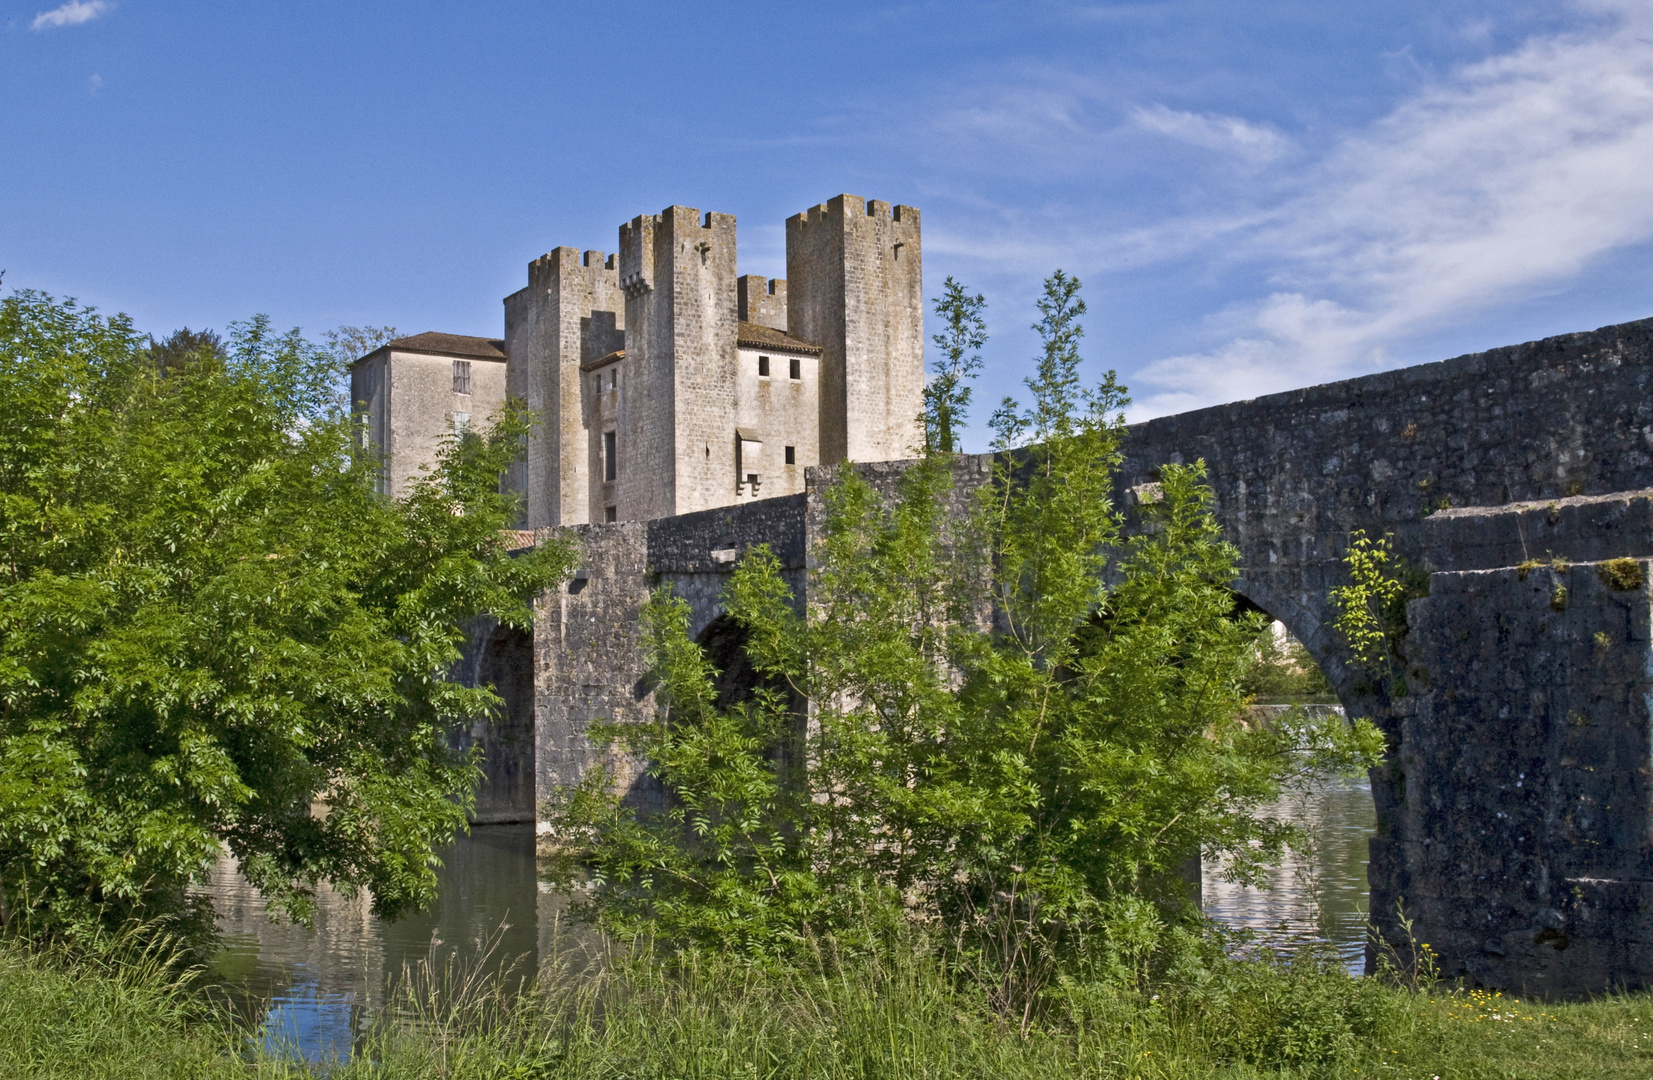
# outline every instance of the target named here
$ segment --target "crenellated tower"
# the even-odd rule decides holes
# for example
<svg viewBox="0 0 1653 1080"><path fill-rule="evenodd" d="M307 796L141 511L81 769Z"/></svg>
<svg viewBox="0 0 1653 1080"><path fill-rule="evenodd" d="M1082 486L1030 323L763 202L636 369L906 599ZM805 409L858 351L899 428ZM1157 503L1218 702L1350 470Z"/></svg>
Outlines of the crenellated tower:
<svg viewBox="0 0 1653 1080"><path fill-rule="evenodd" d="M617 519L659 518L727 504L734 484L737 314L735 217L673 205L656 215L641 215L620 228L619 282L625 294L627 336L623 378L629 387L621 396L618 429Z"/></svg>
<svg viewBox="0 0 1653 1080"><path fill-rule="evenodd" d="M788 333L822 347L819 432L821 462L896 460L914 456L922 445L923 341L923 303L920 214L916 208L843 194L786 220Z"/></svg>
<svg viewBox="0 0 1653 1080"><path fill-rule="evenodd" d="M529 286L505 298L505 349L508 359L507 389L541 419L509 481L526 494L525 527L583 524L590 521L589 447L581 368L598 358L624 348L625 308L615 258L599 251L560 247L528 264Z"/></svg>

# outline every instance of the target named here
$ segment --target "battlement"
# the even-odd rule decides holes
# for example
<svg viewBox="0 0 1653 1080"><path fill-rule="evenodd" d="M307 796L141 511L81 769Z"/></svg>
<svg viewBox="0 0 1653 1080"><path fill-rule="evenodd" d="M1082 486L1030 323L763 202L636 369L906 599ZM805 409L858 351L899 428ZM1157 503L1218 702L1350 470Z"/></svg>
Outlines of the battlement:
<svg viewBox="0 0 1653 1080"><path fill-rule="evenodd" d="M848 194L841 194L823 203L809 208L787 219L786 223L789 234L795 229L806 230L822 224L836 222L842 227L855 228L857 219L889 224L899 231L909 231L916 236L920 229L920 214L918 208L899 204L893 205L882 200L868 199Z"/></svg>
<svg viewBox="0 0 1653 1080"><path fill-rule="evenodd" d="M654 246L655 234L662 222L662 215L639 215L619 228L618 270L620 287L629 299L652 290L654 283Z"/></svg>
<svg viewBox="0 0 1653 1080"><path fill-rule="evenodd" d="M787 297L787 283L785 279L767 279L761 275L746 275L737 279L737 303L739 320L766 326L783 331L788 330Z"/></svg>
<svg viewBox="0 0 1653 1080"><path fill-rule="evenodd" d="M582 253L574 247L560 246L530 262L528 269L529 289L548 288L553 280L578 270L588 275L593 272L612 275L615 270L615 258L598 250L588 250Z"/></svg>

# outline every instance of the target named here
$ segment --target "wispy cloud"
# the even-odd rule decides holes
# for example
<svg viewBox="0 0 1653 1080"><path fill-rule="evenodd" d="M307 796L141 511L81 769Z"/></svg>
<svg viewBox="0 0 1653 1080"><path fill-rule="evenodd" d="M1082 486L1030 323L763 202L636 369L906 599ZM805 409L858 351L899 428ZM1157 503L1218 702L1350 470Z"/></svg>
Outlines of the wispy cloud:
<svg viewBox="0 0 1653 1080"><path fill-rule="evenodd" d="M1221 341L1206 351L1165 358L1135 375L1144 416L1336 378L1383 366L1397 343L1561 286L1615 249L1653 240L1653 51L1647 47L1653 12L1639 4L1594 4L1615 17L1607 27L1531 40L1511 52L1462 68L1430 85L1367 130L1351 135L1308 171L1301 193L1278 204L1261 221L1230 238L1233 256L1267 265L1277 292L1211 317L1208 329Z"/></svg>
<svg viewBox="0 0 1653 1080"><path fill-rule="evenodd" d="M84 24L98 18L112 9L114 5L106 0L69 0L61 6L50 11L38 13L31 24L31 29L36 31Z"/></svg>
<svg viewBox="0 0 1653 1080"><path fill-rule="evenodd" d="M1249 161L1261 163L1278 157L1290 148L1291 141L1270 127L1251 123L1237 117L1175 110L1160 103L1134 108L1131 118L1143 129L1207 150L1236 155Z"/></svg>
<svg viewBox="0 0 1653 1080"><path fill-rule="evenodd" d="M977 263L983 276L1021 279L1059 264L1095 278L1154 267L1213 280L1250 280L1248 291L1187 329L1200 346L1129 371L1139 418L1361 374L1395 362L1417 340L1579 283L1610 254L1653 241L1653 7L1642 0L1574 0L1563 31L1549 29L1489 57L1452 67L1416 70L1414 88L1378 119L1340 130L1315 119L1302 133L1218 111L1178 109L1085 75L1016 71L996 88L979 83L939 110L923 136L931 157L946 164L948 199L983 197L968 231L927 238L931 250ZM1164 153L1177 143L1211 151L1201 159ZM995 202L983 194L997 188L1015 192Z"/></svg>

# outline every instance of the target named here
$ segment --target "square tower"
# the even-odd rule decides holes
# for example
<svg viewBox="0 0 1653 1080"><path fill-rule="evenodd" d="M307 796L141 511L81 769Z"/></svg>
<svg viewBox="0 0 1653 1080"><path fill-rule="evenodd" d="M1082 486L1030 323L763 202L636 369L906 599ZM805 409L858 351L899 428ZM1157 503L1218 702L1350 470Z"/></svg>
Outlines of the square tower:
<svg viewBox="0 0 1653 1080"><path fill-rule="evenodd" d="M897 460L916 456L922 446L923 316L920 213L916 208L843 194L786 220L788 333L822 348L819 405L820 460L824 463Z"/></svg>
<svg viewBox="0 0 1653 1080"><path fill-rule="evenodd" d="M626 337L615 435L617 520L662 518L730 503L736 468L737 341L736 224L734 216L672 205L657 215L642 215L620 227L619 284L624 293Z"/></svg>
<svg viewBox="0 0 1653 1080"><path fill-rule="evenodd" d="M525 493L525 528L581 524L590 522L589 438L582 392L581 366L624 347L625 307L614 256L560 246L528 265L529 286L505 298L505 351L509 358L508 391L524 402L540 420L509 483Z"/></svg>

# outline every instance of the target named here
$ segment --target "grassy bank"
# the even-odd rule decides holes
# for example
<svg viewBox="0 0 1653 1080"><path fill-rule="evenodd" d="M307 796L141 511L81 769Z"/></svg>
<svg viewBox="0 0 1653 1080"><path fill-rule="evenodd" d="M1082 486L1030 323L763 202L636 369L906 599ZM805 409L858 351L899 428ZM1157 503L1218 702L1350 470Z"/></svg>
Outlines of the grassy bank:
<svg viewBox="0 0 1653 1080"><path fill-rule="evenodd" d="M636 958L560 967L528 994L510 1000L491 982L455 990L455 973L420 973L404 989L396 1016L371 1033L355 1061L329 1070L340 1078L741 1078L1142 1077L1363 1076L1424 1078L1643 1078L1653 1072L1653 995L1626 995L1580 1004L1539 1005L1480 992L1413 994L1316 964L1234 964L1157 998L1110 985L1071 985L1027 1039L992 1016L979 995L952 983L926 958L916 955L839 965L834 971L775 973L719 963L691 964L674 971ZM254 1059L247 1033L155 965L73 964L0 947L0 1074L9 1077L277 1077L302 1071L283 1062Z"/></svg>

